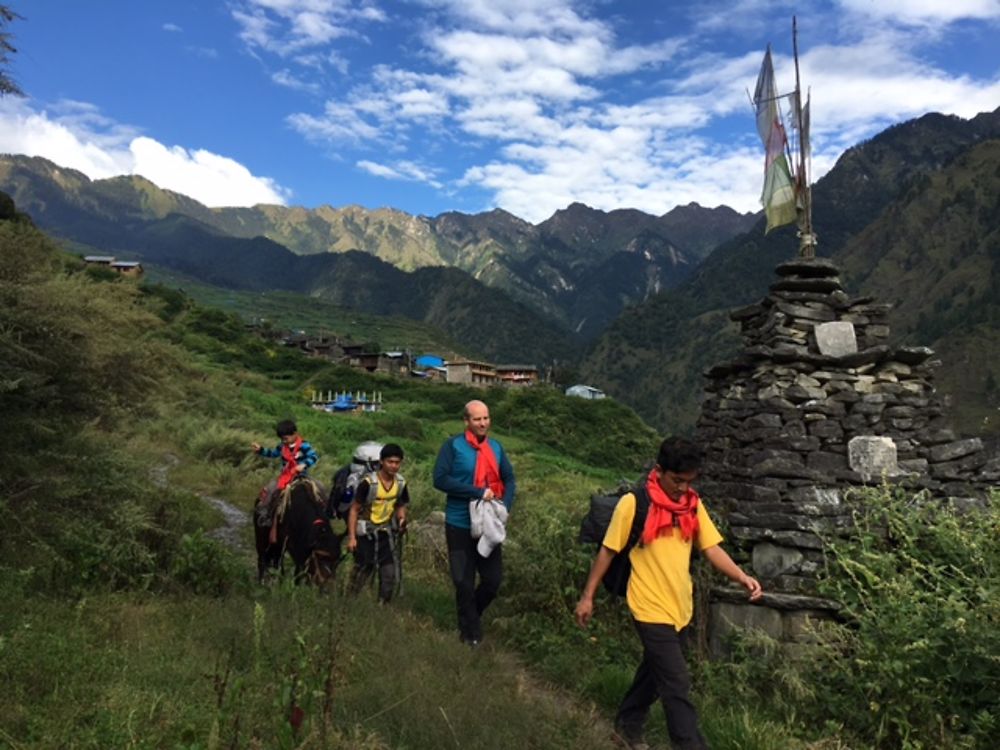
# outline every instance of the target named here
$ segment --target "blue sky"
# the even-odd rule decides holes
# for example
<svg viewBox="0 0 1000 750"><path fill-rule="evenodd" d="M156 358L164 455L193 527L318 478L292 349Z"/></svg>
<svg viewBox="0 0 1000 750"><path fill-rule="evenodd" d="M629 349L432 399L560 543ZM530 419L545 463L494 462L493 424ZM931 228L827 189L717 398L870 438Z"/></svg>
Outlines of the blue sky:
<svg viewBox="0 0 1000 750"><path fill-rule="evenodd" d="M0 100L0 152L38 154L97 178L133 172L213 206L254 204L391 206L413 214L504 209L535 223L576 200L604 210L634 207L657 215L690 201L758 210L764 159L746 92L753 89L765 46L772 43L779 89L793 88L791 16L798 15L802 78L812 95L814 179L830 169L843 150L897 122L935 110L967 117L1000 107L1000 0L835 0L831 2L592 0L170 0L4 0L22 19L7 27L18 50L7 71L29 96Z"/></svg>

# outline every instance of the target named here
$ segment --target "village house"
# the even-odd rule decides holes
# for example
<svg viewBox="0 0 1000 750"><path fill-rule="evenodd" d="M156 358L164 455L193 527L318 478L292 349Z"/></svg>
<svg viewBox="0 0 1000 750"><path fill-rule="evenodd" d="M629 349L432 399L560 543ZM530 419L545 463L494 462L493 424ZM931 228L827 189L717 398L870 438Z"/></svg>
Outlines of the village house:
<svg viewBox="0 0 1000 750"><path fill-rule="evenodd" d="M118 261L114 256L94 255L87 255L82 258L87 265L102 267L115 271L121 275L133 278L138 278L142 276L144 271L140 262L136 261Z"/></svg>
<svg viewBox="0 0 1000 750"><path fill-rule="evenodd" d="M144 272L142 265L136 261L115 261L110 264L110 267L121 275L132 278L138 278L142 276Z"/></svg>
<svg viewBox="0 0 1000 750"><path fill-rule="evenodd" d="M280 343L285 346L296 348L311 357L324 359L332 361L340 361L344 356L344 349L341 343L337 338L323 335L311 336L302 331L286 332L280 336ZM268 336L261 330L261 335Z"/></svg>
<svg viewBox="0 0 1000 750"><path fill-rule="evenodd" d="M496 365L496 371L500 384L507 386L531 386L539 383L539 374L538 369L535 365L512 364Z"/></svg>
<svg viewBox="0 0 1000 750"><path fill-rule="evenodd" d="M495 366L484 362L469 360L452 360L444 363L447 371L446 382L470 385L494 385L498 383L497 371Z"/></svg>
<svg viewBox="0 0 1000 750"><path fill-rule="evenodd" d="M411 373L413 376L439 382L446 382L447 378L447 368L443 366L430 366L420 370L414 369Z"/></svg>
<svg viewBox="0 0 1000 750"><path fill-rule="evenodd" d="M588 385L579 384L568 387L565 391L565 395L577 397L590 400L596 400L605 398L606 394L599 389Z"/></svg>
<svg viewBox="0 0 1000 750"><path fill-rule="evenodd" d="M411 369L409 354L399 351L383 352L366 352L363 345L345 346L345 357L348 364L352 367L365 370L369 372L377 372L397 376L407 376Z"/></svg>
<svg viewBox="0 0 1000 750"><path fill-rule="evenodd" d="M117 259L113 256L89 255L84 256L84 262L90 265L94 265L108 267Z"/></svg>

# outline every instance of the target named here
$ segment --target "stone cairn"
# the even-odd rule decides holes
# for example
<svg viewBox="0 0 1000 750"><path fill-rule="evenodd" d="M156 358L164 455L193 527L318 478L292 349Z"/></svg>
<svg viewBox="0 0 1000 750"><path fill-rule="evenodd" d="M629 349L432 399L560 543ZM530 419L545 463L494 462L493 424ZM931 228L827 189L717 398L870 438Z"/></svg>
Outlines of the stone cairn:
<svg viewBox="0 0 1000 750"><path fill-rule="evenodd" d="M769 295L758 303L732 312L730 318L739 323L745 346L734 360L716 365L705 373L708 382L696 433L707 454L700 490L729 521L729 545L748 563L767 591L763 606L748 606L744 592L726 588L714 589L709 616L710 644L719 652L724 634L734 627L757 627L779 640L793 643L806 638L806 621L831 616L838 604L816 596L815 580L824 560L820 535L841 532L852 526L851 508L845 496L849 488L895 482L963 507L985 502L990 484L1000 479L1000 459L989 460L979 438L960 439L947 427L945 411L932 386L933 351L925 347L889 347L888 306L868 297L851 299L842 288L836 265L824 258L796 259L779 265Z"/></svg>

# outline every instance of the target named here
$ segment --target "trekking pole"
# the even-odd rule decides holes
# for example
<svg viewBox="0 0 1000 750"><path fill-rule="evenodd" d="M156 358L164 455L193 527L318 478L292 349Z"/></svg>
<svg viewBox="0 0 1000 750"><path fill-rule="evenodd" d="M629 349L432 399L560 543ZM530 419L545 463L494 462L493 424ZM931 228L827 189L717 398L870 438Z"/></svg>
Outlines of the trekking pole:
<svg viewBox="0 0 1000 750"><path fill-rule="evenodd" d="M396 589L395 596L401 596L403 593L403 570L402 563L403 541L405 536L404 531L397 526L394 532L396 536L393 553L396 572Z"/></svg>

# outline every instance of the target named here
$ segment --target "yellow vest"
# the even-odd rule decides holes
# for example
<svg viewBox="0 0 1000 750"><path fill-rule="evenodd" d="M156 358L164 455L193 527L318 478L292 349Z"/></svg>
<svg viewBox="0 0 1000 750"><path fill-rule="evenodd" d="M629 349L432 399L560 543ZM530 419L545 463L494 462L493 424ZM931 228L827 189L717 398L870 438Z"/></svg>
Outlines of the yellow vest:
<svg viewBox="0 0 1000 750"><path fill-rule="evenodd" d="M373 525L380 526L390 521L397 501L405 484L405 480L398 473L394 478L392 484L387 490L382 484L376 471L367 477L370 489L363 513ZM371 492L373 488L375 492Z"/></svg>
<svg viewBox="0 0 1000 750"><path fill-rule="evenodd" d="M669 534L658 537L647 545L636 544L628 555L632 568L627 590L627 603L634 618L640 622L672 625L679 631L690 622L693 611L693 589L690 570L691 541L684 541L679 528L674 527ZM616 553L625 547L635 513L635 495L628 492L617 504L602 544ZM703 550L721 543L723 539L706 511L704 503L700 501L697 510L699 529L696 539L699 549Z"/></svg>

